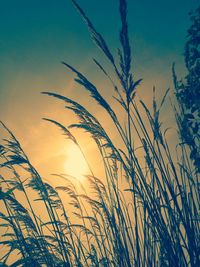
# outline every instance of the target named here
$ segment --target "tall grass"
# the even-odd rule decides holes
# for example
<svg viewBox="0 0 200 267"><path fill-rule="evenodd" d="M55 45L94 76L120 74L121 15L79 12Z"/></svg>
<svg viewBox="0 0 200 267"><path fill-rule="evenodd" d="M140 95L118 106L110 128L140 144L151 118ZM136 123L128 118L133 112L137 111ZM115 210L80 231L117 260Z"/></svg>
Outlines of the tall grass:
<svg viewBox="0 0 200 267"><path fill-rule="evenodd" d="M105 177L101 178L95 177L92 166L88 163L90 173L87 178L93 194L89 194L82 185L81 194L77 189L68 175L56 175L64 180L63 186L54 187L43 179L32 165L12 132L2 122L2 127L6 132L6 137L1 142L0 148L1 164L1 171L0 180L1 184L0 199L3 208L0 213L1 233L1 239L0 243L5 252L1 257L1 266L124 266L200 266L199 249L199 177L189 157L186 145L179 141L175 149L171 148L170 143L167 139L168 130L162 129L160 114L167 97L168 90L158 104L155 95L155 88L152 103L152 109L148 108L145 103L136 97L136 90L142 79L136 79L131 71L132 59L128 33L126 0L119 0L119 8L121 23L119 37L120 47L117 57L114 57L103 36L97 32L93 24L75 0L71 0L87 25L93 40L103 53L112 67L116 77L111 77L103 66L95 58L94 63L110 82L115 94L115 100L123 110L125 121L121 122L121 118L115 111L116 104L112 106L101 94L97 87L89 81L87 77L70 65L64 62L65 67L74 73L76 82L89 92L91 98L104 109L111 119L120 140L116 143L96 117L79 103L57 93L47 92L42 93L64 102L64 107L76 113L78 122L67 127L54 120L46 119L60 128L63 132L83 153L78 141L71 132L71 128L80 128L89 133L96 144L102 160L104 168ZM178 110L174 107L176 117L178 118ZM63 203L64 198L68 200L67 206ZM30 192L34 192L33 197L30 197ZM123 187L119 182L123 180ZM42 211L38 211L38 205Z"/></svg>

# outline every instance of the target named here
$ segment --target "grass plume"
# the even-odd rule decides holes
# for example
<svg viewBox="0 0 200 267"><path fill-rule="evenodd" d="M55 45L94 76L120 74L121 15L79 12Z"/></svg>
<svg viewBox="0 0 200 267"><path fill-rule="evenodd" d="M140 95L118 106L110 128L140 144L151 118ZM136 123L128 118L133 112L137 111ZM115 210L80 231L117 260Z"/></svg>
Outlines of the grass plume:
<svg viewBox="0 0 200 267"><path fill-rule="evenodd" d="M71 0L85 22L93 39L113 67L118 80L111 77L102 65L95 59L95 63L112 85L117 95L116 102L121 105L125 120L121 122L112 105L101 95L100 90L88 80L86 76L67 63L62 63L76 75L75 81L90 93L90 97L96 101L107 113L111 120L119 137L117 141L107 133L106 129L88 109L76 101L56 93L48 92L42 93L64 102L65 108L73 112L77 118L77 122L67 127L52 119L44 119L60 128L66 137L72 141L81 151L89 167L90 173L85 177L90 185L91 195L80 182L81 194L77 189L69 176L62 174L55 174L56 179L62 179L64 184L55 188L49 183L44 180L30 162L18 141L9 129L3 123L1 128L5 130L6 137L1 140L0 149L0 200L3 208L0 214L0 224L2 230L0 245L6 249L0 260L2 266L41 266L56 267L60 266L97 267L121 266L126 267L188 266L195 267L200 266L199 247L200 236L199 231L199 177L188 151L188 146L179 140L174 151L167 137L168 130L163 129L161 111L166 101L169 90L167 90L160 102L157 101L155 87L153 91L152 107L150 110L143 101L136 98L137 94L136 89L140 85L141 79L136 80L132 72L132 60L127 19L127 0L119 0L119 9L121 24L119 35L119 42L122 48L118 50L119 67L111 51L103 37L95 28L77 1ZM77 139L71 134L71 128L80 128L88 132L96 143L98 153L100 153L104 171L104 177L96 177ZM174 106L175 115L178 119L178 109ZM38 214L38 204L44 213ZM34 200L30 196L30 192L34 192ZM10 263L12 255L15 259ZM179 122L176 129L180 130ZM19 193L23 200L19 200Z"/></svg>

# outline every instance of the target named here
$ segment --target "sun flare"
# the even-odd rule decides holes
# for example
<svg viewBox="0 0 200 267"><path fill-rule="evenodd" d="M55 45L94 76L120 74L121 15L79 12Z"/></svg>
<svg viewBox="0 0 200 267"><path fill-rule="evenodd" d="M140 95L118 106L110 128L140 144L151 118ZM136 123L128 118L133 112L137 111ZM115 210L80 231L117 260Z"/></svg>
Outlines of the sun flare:
<svg viewBox="0 0 200 267"><path fill-rule="evenodd" d="M83 155L82 154L80 150L73 144L72 144L67 147L67 156L66 160L64 164L64 169L67 174L74 176L74 177L82 180L83 178L84 180L84 175L87 175L88 173L88 167Z"/></svg>

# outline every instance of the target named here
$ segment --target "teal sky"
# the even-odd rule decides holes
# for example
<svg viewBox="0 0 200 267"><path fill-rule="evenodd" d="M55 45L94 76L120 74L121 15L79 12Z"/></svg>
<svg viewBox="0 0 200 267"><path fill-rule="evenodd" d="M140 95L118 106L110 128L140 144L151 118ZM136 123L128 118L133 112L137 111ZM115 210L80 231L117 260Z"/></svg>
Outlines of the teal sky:
<svg viewBox="0 0 200 267"><path fill-rule="evenodd" d="M70 0L48 1L44 0L26 1L11 1L1 1L0 22L1 27L0 48L0 52L1 88L7 85L8 80L12 79L13 76L17 76L20 69L27 70L36 73L41 73L55 68L61 60L67 60L78 65L80 61L89 55L95 53L94 47L88 36L87 31L78 15L72 5ZM135 67L140 69L142 64L145 66L153 57L162 58L167 58L169 55L180 56L183 50L183 46L188 25L188 12L197 7L198 0L170 0L166 1L162 0L129 0L129 16L130 32L131 38L134 44L135 51L134 56L139 64ZM118 19L117 6L117 0L79 0L80 5L83 7L96 26L98 30L102 32L112 47L116 46L117 34L116 23Z"/></svg>
<svg viewBox="0 0 200 267"><path fill-rule="evenodd" d="M48 126L41 119L42 117L63 116L60 109L52 100L40 95L40 91L55 91L70 96L79 100L86 101L82 91L73 91L72 77L59 62L64 61L77 67L101 85L102 76L98 76L91 60L94 56L101 60L102 56L91 40L84 24L69 0L49 0L19 1L9 0L0 2L0 8L0 120L4 121L14 132L20 140L27 151L37 166L37 153L44 154L48 152L51 157L47 143L52 143L54 132L47 138ZM128 16L131 44L133 48L134 69L137 76L144 78L143 90L151 89L154 84L163 91L171 84L171 66L174 60L181 75L184 71L183 52L186 36L186 32L190 24L188 13L197 8L199 2L195 0L128 0ZM119 27L118 0L79 0L78 2L92 20L98 31L102 33L110 46L112 51L116 52L118 45L118 31ZM45 153L41 151L41 145L35 145L43 141L43 151L47 149Z"/></svg>

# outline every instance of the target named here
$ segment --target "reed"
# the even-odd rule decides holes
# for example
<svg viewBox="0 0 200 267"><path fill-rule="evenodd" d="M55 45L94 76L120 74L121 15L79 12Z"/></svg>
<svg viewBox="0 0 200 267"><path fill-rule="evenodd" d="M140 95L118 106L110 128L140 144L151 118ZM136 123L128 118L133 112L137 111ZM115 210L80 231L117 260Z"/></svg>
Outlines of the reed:
<svg viewBox="0 0 200 267"><path fill-rule="evenodd" d="M96 29L86 14L75 0L71 1L82 17L88 28L92 38L107 59L113 70L115 76L111 77L106 69L95 58L94 63L111 83L116 102L123 110L125 121L121 121L115 110L101 94L100 90L84 75L74 67L63 61L64 66L75 74L75 82L81 85L90 94L90 98L104 109L111 119L119 138L118 143L114 142L114 138L108 134L105 128L94 115L78 102L53 92L42 92L46 95L63 102L65 108L75 113L77 117L77 122L67 127L56 121L44 118L60 128L66 137L72 141L83 153L78 141L71 132L71 128L80 128L89 133L96 144L98 153L100 153L104 168L105 178L95 177L92 167L86 159L91 173L87 177L92 191L91 195L81 184L82 194L77 189L68 175L56 175L65 181L65 185L54 188L51 184L46 182L32 165L16 138L8 128L2 123L2 127L6 130L7 136L0 144L1 170L0 180L1 184L0 199L3 209L0 213L0 220L2 232L0 245L7 248L1 258L1 266L89 266L120 266L127 267L136 266L140 267L151 266L190 266L195 267L200 266L199 249L199 220L198 215L200 202L199 197L199 176L189 156L188 146L179 140L175 149L173 150L167 137L168 129L163 129L160 114L168 96L169 89L158 104L155 88L150 110L142 100L137 98L137 91L142 79L136 79L132 73L132 57L128 33L127 12L127 0L119 0L119 10L121 25L119 36L120 47L115 58L104 38ZM36 202L43 208L43 216L38 214ZM61 191L69 201L66 206L61 196ZM178 108L174 107L174 111L177 118L179 113ZM30 198L29 191L34 192L34 199ZM10 264L10 258L16 256ZM24 202L19 200L23 197Z"/></svg>

